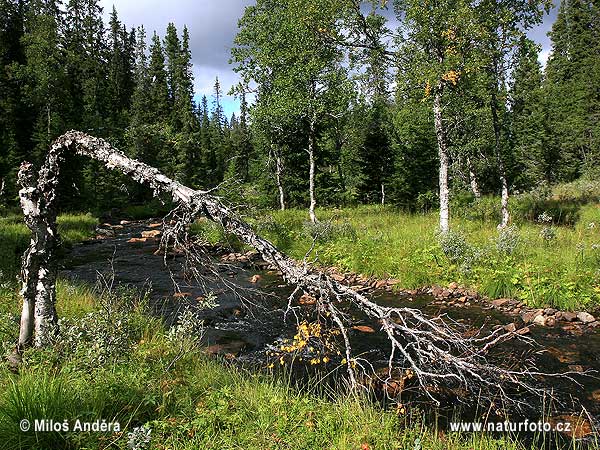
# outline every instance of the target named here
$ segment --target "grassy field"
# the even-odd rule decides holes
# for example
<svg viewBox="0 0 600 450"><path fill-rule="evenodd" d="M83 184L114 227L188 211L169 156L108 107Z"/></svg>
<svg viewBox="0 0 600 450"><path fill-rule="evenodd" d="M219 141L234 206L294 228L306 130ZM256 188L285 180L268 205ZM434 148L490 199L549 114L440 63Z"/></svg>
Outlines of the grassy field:
<svg viewBox="0 0 600 450"><path fill-rule="evenodd" d="M0 283L13 282L20 269L21 259L23 253L29 244L30 236L30 232L24 224L22 215L12 215L4 217L0 217ZM74 242L78 242L91 237L94 235L94 230L97 224L97 219L88 214L68 214L57 217L58 229L63 242L67 246Z"/></svg>
<svg viewBox="0 0 600 450"><path fill-rule="evenodd" d="M198 324L190 317L183 318L177 327L167 331L160 320L147 316L143 300L130 292L97 295L84 288L63 285L58 293L58 303L61 307L62 325L60 338L52 349L30 350L25 354L25 363L19 375L12 374L2 365L0 372L0 441L5 449L95 449L106 448L199 449L440 449L518 449L525 448L509 437L497 438L480 434L443 433L418 421L408 425L404 415L397 415L394 409L384 410L366 400L313 386L310 392L298 390L282 379L243 371L206 356L198 345L193 331ZM120 432L21 432L18 423L24 418L31 420L49 418L68 422L72 428L76 420L119 422ZM5 292L0 298L0 314L5 328L0 336L5 352L9 349L17 332L18 298ZM142 442L143 433L134 429L142 426L151 430L149 444L131 447L132 438Z"/></svg>
<svg viewBox="0 0 600 450"><path fill-rule="evenodd" d="M316 244L310 258L324 265L334 265L344 270L381 278L397 278L401 288L415 288L437 284L446 285L452 282L459 282L493 298L509 297L521 299L532 307L550 306L565 310L593 310L600 307L600 208L595 203L578 208L577 222L572 225L554 225L550 223L533 223L525 220L500 233L496 228L497 222L490 219L475 220L460 216L451 218L452 233L442 239L437 235L438 221L437 211L426 214L408 214L388 207L366 206L349 209L321 209L316 212L321 223L314 225L308 223L306 210L275 211L266 214L254 221L255 228L271 240L280 248L297 258L304 258L316 238ZM235 239L224 236L215 225L204 222L194 226L194 230L212 242L228 240L235 247Z"/></svg>

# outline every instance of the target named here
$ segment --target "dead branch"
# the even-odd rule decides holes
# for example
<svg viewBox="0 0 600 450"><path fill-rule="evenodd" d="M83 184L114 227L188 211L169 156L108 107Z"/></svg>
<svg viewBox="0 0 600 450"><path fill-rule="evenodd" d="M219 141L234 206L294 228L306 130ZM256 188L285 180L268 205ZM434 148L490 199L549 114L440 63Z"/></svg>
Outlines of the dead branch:
<svg viewBox="0 0 600 450"><path fill-rule="evenodd" d="M107 168L119 171L140 183L150 186L156 194L169 194L178 205L174 229L165 234L163 243L182 243L179 236L186 234L185 225L199 216L203 216L221 225L224 229L257 250L264 260L278 268L287 282L297 287L289 302L300 289L317 298L316 307L330 317L340 330L345 343L346 363L351 383L357 386L355 367L361 365L352 355L352 349L346 328L348 319L337 306L344 301L356 306L368 317L377 321L390 342L388 379L392 377L392 369L408 374L428 393L443 385L453 385L474 393L481 389L504 393L507 384L538 394L540 389L528 382L541 374L533 368L515 370L498 367L487 362L486 355L491 347L515 337L515 333L496 331L486 335L467 336L442 317L429 318L418 309L381 306L304 262L297 262L280 251L269 241L257 234L250 225L241 219L216 196L206 191L194 190L168 177L155 168L128 157L105 141L77 131L71 131L57 139L52 146L36 188L30 165L24 163L20 176L22 186L21 197L26 220L33 234L31 245L24 258L23 285L23 310L20 346L27 344L31 333L31 307L35 305L35 321L36 345L44 345L44 337L52 320L55 302L52 265L53 253L56 237L53 203L60 162L67 150L102 162ZM196 264L202 262L193 254L188 254Z"/></svg>

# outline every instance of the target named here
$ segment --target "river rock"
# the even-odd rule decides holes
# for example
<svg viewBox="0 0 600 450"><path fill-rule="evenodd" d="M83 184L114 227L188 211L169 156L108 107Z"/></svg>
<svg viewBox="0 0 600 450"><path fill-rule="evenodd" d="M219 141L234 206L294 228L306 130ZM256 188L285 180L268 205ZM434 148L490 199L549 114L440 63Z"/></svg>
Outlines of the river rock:
<svg viewBox="0 0 600 450"><path fill-rule="evenodd" d="M257 283L262 279L261 275L257 274L255 274L250 278L250 282L253 283Z"/></svg>
<svg viewBox="0 0 600 450"><path fill-rule="evenodd" d="M536 315L533 320L532 323L537 325L544 326L546 325L546 317L545 317L541 314L537 315Z"/></svg>
<svg viewBox="0 0 600 450"><path fill-rule="evenodd" d="M511 300L507 298L499 298L501 299L496 299L491 302L495 307L500 307L507 306L510 302Z"/></svg>
<svg viewBox="0 0 600 450"><path fill-rule="evenodd" d="M143 231L140 235L144 238L153 238L157 237L161 235L161 231L157 230L151 230L147 231Z"/></svg>
<svg viewBox="0 0 600 450"><path fill-rule="evenodd" d="M459 283L453 282L448 285L448 289L453 290L458 289L459 285L457 284Z"/></svg>
<svg viewBox="0 0 600 450"><path fill-rule="evenodd" d="M356 325L358 326L353 326L352 329L365 333L375 333L375 331L372 327L364 325Z"/></svg>
<svg viewBox="0 0 600 450"><path fill-rule="evenodd" d="M561 431L561 433L575 439L580 439L593 433L591 424L586 418L576 415L568 415L567 414L548 418L548 422L555 428L557 424L562 423L560 424L570 423L569 431Z"/></svg>
<svg viewBox="0 0 600 450"><path fill-rule="evenodd" d="M379 280L375 283L374 288L376 289L380 289L384 288L387 284L387 281L385 280Z"/></svg>
<svg viewBox="0 0 600 450"><path fill-rule="evenodd" d="M148 225L148 228L159 228L163 226L163 224L161 223L152 223Z"/></svg>
<svg viewBox="0 0 600 450"><path fill-rule="evenodd" d="M503 327L506 332L515 332L516 330L516 325L513 321L513 323L508 324Z"/></svg>
<svg viewBox="0 0 600 450"><path fill-rule="evenodd" d="M301 305L312 305L316 303L316 299L312 296L306 293L304 293L299 299L298 303Z"/></svg>
<svg viewBox="0 0 600 450"><path fill-rule="evenodd" d="M147 238L141 237L143 238L132 238L127 241L129 243L143 243L147 242Z"/></svg>
<svg viewBox="0 0 600 450"><path fill-rule="evenodd" d="M344 275L337 273L335 273L335 272L331 274L331 278L339 282L343 282L345 279Z"/></svg>
<svg viewBox="0 0 600 450"><path fill-rule="evenodd" d="M535 318L543 314L543 310L539 309L535 310L532 310L526 311L521 314L521 319L526 323L530 323L534 322Z"/></svg>
<svg viewBox="0 0 600 450"><path fill-rule="evenodd" d="M115 236L115 232L111 229L97 228L96 230L96 234L103 237L113 237Z"/></svg>
<svg viewBox="0 0 600 450"><path fill-rule="evenodd" d="M561 319L564 321L568 322L572 322L576 320L577 318L577 314L572 312L559 312L556 317ZM559 314L560 314L560 317L558 317Z"/></svg>
<svg viewBox="0 0 600 450"><path fill-rule="evenodd" d="M595 321L596 319L590 314L586 312L581 312L577 313L577 319L582 322L585 323L590 323Z"/></svg>

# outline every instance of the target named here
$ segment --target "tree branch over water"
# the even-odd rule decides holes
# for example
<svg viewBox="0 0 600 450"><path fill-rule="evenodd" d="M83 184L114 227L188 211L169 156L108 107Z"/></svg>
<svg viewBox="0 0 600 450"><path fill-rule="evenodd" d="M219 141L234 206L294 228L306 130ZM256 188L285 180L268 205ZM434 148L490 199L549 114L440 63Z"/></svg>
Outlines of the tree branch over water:
<svg viewBox="0 0 600 450"><path fill-rule="evenodd" d="M347 303L353 304L367 316L380 324L380 330L389 340L388 381L399 369L406 378L412 379L434 400L432 393L444 386L458 387L472 393L488 390L490 399L496 394L507 397L505 389L511 386L539 394L540 389L532 383L538 376L549 376L531 368L507 369L488 363L486 356L492 347L518 336L501 328L487 334L480 330L475 333L466 333L459 325L444 317L428 317L418 309L403 307L389 307L380 305L305 262L296 262L254 231L252 227L212 193L192 189L168 177L155 168L127 156L102 139L93 137L81 132L71 131L58 138L53 144L37 179L30 164L23 163L19 177L22 187L20 195L26 221L32 232L32 239L23 261L23 313L17 355L28 345L44 346L48 341L48 334L53 332L52 324L56 324L55 293L56 274L53 250L57 236L55 202L61 163L68 151L89 157L104 164L107 168L119 171L140 183L151 187L156 195L170 195L178 205L179 214L173 216L178 222L176 228L180 229L201 215L221 225L224 229L257 250L264 260L277 267L287 282L317 299L316 308L332 320L344 339L347 372L353 388L359 384L356 370L362 363L354 358L347 328L348 319L340 308Z"/></svg>

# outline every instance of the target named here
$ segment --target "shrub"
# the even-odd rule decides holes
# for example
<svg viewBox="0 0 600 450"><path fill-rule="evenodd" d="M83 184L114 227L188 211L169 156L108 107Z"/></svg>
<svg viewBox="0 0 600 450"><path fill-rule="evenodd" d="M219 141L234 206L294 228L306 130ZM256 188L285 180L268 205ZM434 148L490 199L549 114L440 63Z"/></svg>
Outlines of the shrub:
<svg viewBox="0 0 600 450"><path fill-rule="evenodd" d="M305 237L308 237L320 243L324 243L343 238L353 241L357 236L356 230L351 223L345 221L338 223L330 221L320 221L315 223L309 222L304 222L302 233Z"/></svg>
<svg viewBox="0 0 600 450"><path fill-rule="evenodd" d="M168 341L180 347L180 348L190 350L198 346L203 334L203 321L190 308L186 308L178 317L177 324L171 327L167 333L166 337Z"/></svg>
<svg viewBox="0 0 600 450"><path fill-rule="evenodd" d="M454 231L447 231L449 232L439 234L438 239L441 248L445 256L452 262L457 263L463 260L471 252L471 248L462 233Z"/></svg>
<svg viewBox="0 0 600 450"><path fill-rule="evenodd" d="M514 225L510 226L499 230L498 236L496 242L496 247L499 253L507 255L512 255L515 251L520 241L520 234L518 228Z"/></svg>

